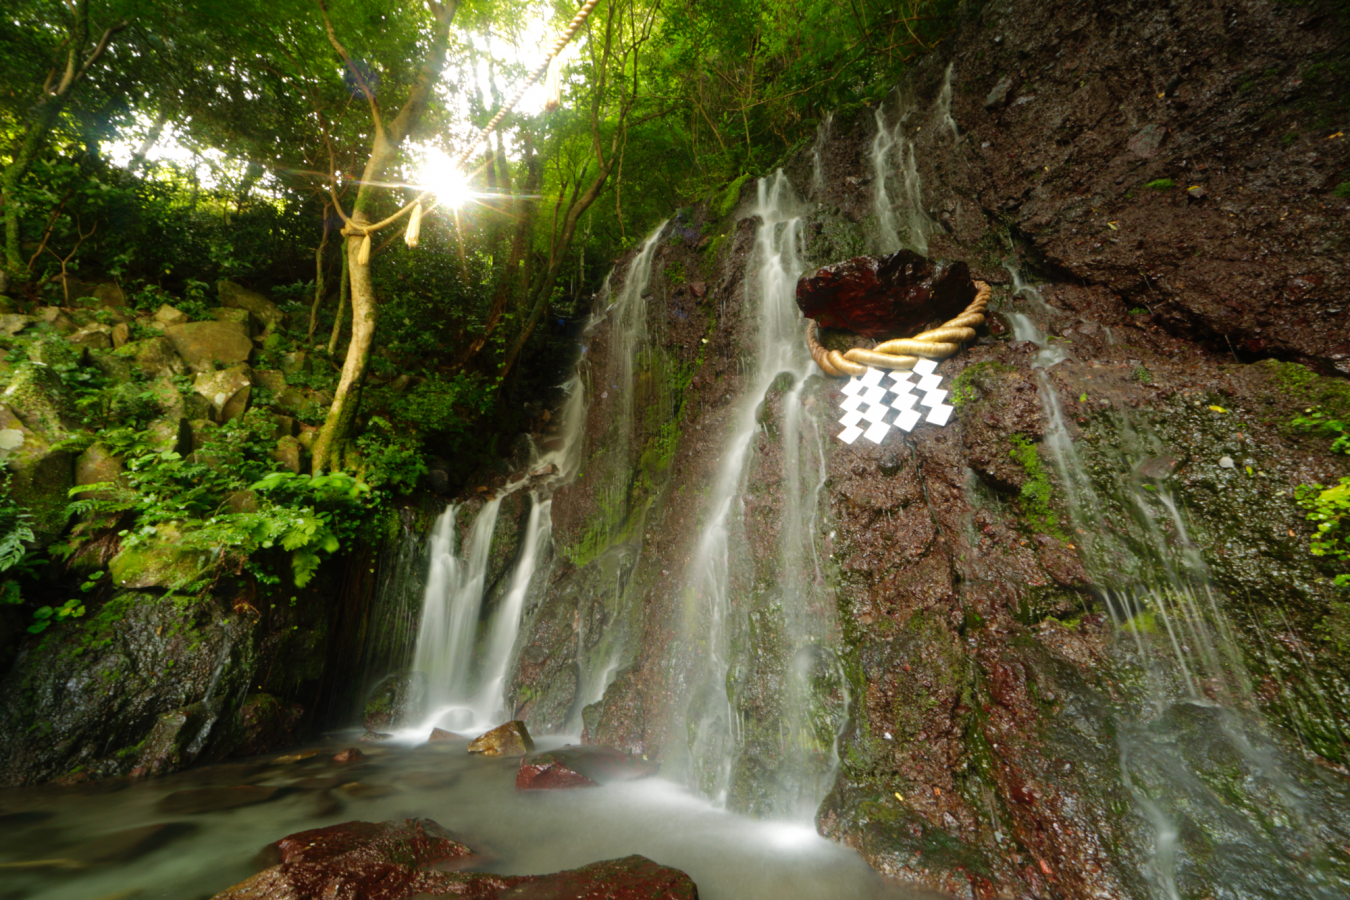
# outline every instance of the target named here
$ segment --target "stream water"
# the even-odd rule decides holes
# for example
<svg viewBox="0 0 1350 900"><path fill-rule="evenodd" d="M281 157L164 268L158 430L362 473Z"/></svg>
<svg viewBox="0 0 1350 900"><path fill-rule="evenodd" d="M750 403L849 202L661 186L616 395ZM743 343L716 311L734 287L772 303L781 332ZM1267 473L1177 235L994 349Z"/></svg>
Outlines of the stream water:
<svg viewBox="0 0 1350 900"><path fill-rule="evenodd" d="M211 766L151 781L117 779L82 789L47 787L0 791L0 897L9 900L110 900L114 898L208 898L263 868L257 858L263 845L293 832L353 820L377 821L431 817L484 855L481 870L510 874L542 874L636 853L690 873L705 900L818 900L916 897L888 887L854 852L819 837L810 827L758 821L727 814L678 784L658 778L588 790L519 793L513 784L519 760L470 757L463 741L419 745L360 745L369 758L344 768L329 759L347 745L333 738L310 759L283 764L264 758ZM226 808L251 798L252 804Z"/></svg>

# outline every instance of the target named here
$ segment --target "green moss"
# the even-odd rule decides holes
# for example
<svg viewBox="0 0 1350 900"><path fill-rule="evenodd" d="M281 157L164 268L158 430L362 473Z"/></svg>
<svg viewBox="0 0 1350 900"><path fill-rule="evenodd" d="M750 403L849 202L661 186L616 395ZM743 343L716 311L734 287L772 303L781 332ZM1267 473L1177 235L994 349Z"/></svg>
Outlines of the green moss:
<svg viewBox="0 0 1350 900"><path fill-rule="evenodd" d="M1046 470L1040 458L1037 445L1024 435L1014 434L1008 438L1012 446L1009 456L1022 467L1026 475L1020 494L1023 517L1039 533L1050 535L1060 540L1068 540L1059 525L1059 518L1050 505L1052 489Z"/></svg>
<svg viewBox="0 0 1350 900"><path fill-rule="evenodd" d="M714 209L716 216L720 218L725 217L733 211L739 199L743 185L751 176L747 173L741 175L731 182L716 202Z"/></svg>
<svg viewBox="0 0 1350 900"><path fill-rule="evenodd" d="M988 389L990 382L1000 375L1013 371L1015 367L999 361L985 361L967 367L959 373L952 383L951 403L958 408L979 399L983 389Z"/></svg>
<svg viewBox="0 0 1350 900"><path fill-rule="evenodd" d="M1146 608L1125 621L1121 626L1122 630L1142 634L1156 634L1158 630L1155 611Z"/></svg>
<svg viewBox="0 0 1350 900"><path fill-rule="evenodd" d="M1170 190L1176 186L1175 182L1169 178L1156 179L1145 184L1146 188L1157 190Z"/></svg>
<svg viewBox="0 0 1350 900"><path fill-rule="evenodd" d="M1152 373L1146 367L1139 365L1134 370L1130 378L1137 383L1146 385L1151 384L1154 380Z"/></svg>
<svg viewBox="0 0 1350 900"><path fill-rule="evenodd" d="M1350 198L1350 182L1341 182L1332 190L1333 196L1339 198Z"/></svg>

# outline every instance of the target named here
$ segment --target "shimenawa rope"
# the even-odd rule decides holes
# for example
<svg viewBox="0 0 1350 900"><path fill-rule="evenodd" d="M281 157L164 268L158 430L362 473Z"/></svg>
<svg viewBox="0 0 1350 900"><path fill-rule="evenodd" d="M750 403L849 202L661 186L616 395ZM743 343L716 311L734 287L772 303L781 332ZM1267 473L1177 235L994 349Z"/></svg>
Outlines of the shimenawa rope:
<svg viewBox="0 0 1350 900"><path fill-rule="evenodd" d="M940 360L955 354L962 343L976 338L975 328L985 323L985 313L991 294L990 285L976 280L977 295L961 314L937 327L908 338L888 340L871 349L854 348L842 353L822 347L817 338L817 326L815 320L807 320L806 339L812 358L828 376L860 376L865 374L868 366L892 369L911 369L920 358Z"/></svg>

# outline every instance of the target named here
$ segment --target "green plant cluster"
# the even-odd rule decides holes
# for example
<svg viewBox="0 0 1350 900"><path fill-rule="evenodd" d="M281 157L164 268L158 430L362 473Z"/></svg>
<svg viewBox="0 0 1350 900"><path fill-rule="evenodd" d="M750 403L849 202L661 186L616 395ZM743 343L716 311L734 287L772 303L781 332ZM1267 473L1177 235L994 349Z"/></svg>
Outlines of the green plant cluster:
<svg viewBox="0 0 1350 900"><path fill-rule="evenodd" d="M1350 477L1342 477L1337 485L1326 487L1319 484L1299 486L1295 493L1299 502L1308 512L1308 520L1316 524L1316 531L1310 543L1310 551L1314 556L1325 557L1343 564L1350 563ZM1334 582L1342 588L1350 588L1350 573L1342 573L1335 576Z"/></svg>
<svg viewBox="0 0 1350 900"><path fill-rule="evenodd" d="M1039 533L1050 535L1060 540L1068 540L1060 527L1058 514L1051 507L1052 486L1039 454L1038 447L1028 436L1013 433L1009 438L1012 447L1009 452L1010 457L1023 468L1027 477L1021 488L1020 497L1024 519Z"/></svg>

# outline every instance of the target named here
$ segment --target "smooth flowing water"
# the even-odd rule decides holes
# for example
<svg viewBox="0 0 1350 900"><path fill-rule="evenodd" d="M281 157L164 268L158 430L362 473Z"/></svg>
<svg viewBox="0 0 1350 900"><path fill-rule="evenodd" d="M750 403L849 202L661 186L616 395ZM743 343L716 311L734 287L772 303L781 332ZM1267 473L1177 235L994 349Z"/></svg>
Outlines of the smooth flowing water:
<svg viewBox="0 0 1350 900"><path fill-rule="evenodd" d="M1128 674L1116 735L1122 781L1152 830L1150 862L1145 874L1159 900L1179 900L1199 885L1230 885L1233 897L1343 897L1346 886L1325 862L1350 835L1334 811L1348 800L1343 786L1281 747L1257 712L1225 599L1214 585L1163 467L1148 465L1166 453L1162 440L1123 409L1113 412L1111 441L1098 441L1091 466L1073 440L1049 368L1069 357L1062 345L1052 344L1028 315L1010 313L1016 336L1042 347L1033 363L1046 426L1043 443L1066 499L1079 552L1115 626L1116 648ZM1187 828L1210 837L1203 855L1188 852L1181 833Z"/></svg>
<svg viewBox="0 0 1350 900"><path fill-rule="evenodd" d="M877 242L879 253L888 254L904 248L926 255L928 251L928 238L935 226L923 203L922 179L918 171L914 144L907 131L918 112L912 101L902 96L899 101L894 125L887 126L884 104L879 104L874 114L877 132L870 147L870 156L873 172L873 201L877 222Z"/></svg>
<svg viewBox="0 0 1350 900"><path fill-rule="evenodd" d="M685 630L705 647L680 732L691 735L687 747L667 748L670 769L722 805L766 815L810 822L833 778L836 737L843 716L822 715L819 706L822 681L838 691L843 681L827 640L831 619L814 608L815 591L823 582L815 540L815 521L825 462L823 427L803 404L803 389L812 364L801 337L801 317L795 301L795 284L804 268L800 203L782 171L758 183L754 215L759 217L745 303L757 326L747 390L742 394L711 493L711 506L700 526L701 536L685 572ZM759 410L777 394L783 415L775 439L782 451L783 505L773 528L778 534L777 559L768 607L751 614L756 588L742 494L753 460L752 443L763 431ZM784 690L769 700L757 698L755 710L747 708L728 674L734 668L753 680L756 657L780 657L789 672ZM754 646L752 614L764 628L782 628L782 647ZM757 772L745 765L746 755L777 759L773 773Z"/></svg>
<svg viewBox="0 0 1350 900"><path fill-rule="evenodd" d="M462 740L416 746L361 745L368 759L347 767L329 761L346 744L333 740L311 748L321 752L309 759L282 764L264 757L203 768L145 782L116 779L83 789L48 787L0 790L0 895L9 900L192 900L210 897L264 867L257 856L264 845L294 832L354 820L374 821L431 817L484 855L477 869L507 874L542 874L636 853L690 873L703 900L823 900L916 897L888 887L854 852L817 836L811 828L752 820L720 811L682 786L659 778L606 785L600 789L520 793L513 786L519 760L470 757ZM224 808L240 798L198 798L192 810L177 791L240 787L264 788L256 805Z"/></svg>

